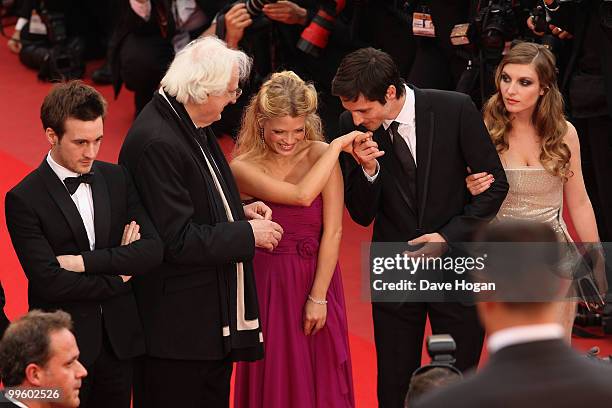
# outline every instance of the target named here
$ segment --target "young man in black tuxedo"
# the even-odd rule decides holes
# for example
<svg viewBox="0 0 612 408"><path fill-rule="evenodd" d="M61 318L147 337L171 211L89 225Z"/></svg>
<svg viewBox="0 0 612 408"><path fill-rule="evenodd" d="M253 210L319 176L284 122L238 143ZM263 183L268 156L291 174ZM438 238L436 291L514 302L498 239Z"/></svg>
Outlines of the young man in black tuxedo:
<svg viewBox="0 0 612 408"><path fill-rule="evenodd" d="M64 310L72 316L75 334L81 353L81 359L90 374L84 382L81 392L82 407L129 407L131 394L132 358L143 353L145 349L142 327L130 281L131 276L142 274L161 262L164 248L140 201L127 170L120 166L95 160L102 140L106 102L95 89L76 80L55 86L46 97L41 108L42 124L51 148L41 164L7 194L5 202L7 225L15 251L28 279L29 309Z"/></svg>
<svg viewBox="0 0 612 408"><path fill-rule="evenodd" d="M595 361L577 353L566 344L563 327L559 323L559 308L555 301L560 298L559 294L567 293L566 280L557 277L555 268L559 264L561 243L557 247L555 234L549 225L524 222L504 222L488 226L479 241L493 243L491 248L495 248L501 242L514 243L519 245L508 245L501 256L489 257L483 276L484 281L493 277L513 284L495 292L491 297L477 304L478 314L487 332L487 346L490 356L484 367L464 380L432 392L415 401L414 407L423 408L447 407L452 408L486 407L529 408L544 407L567 408L580 406L587 407L600 407L609 406L612 399L612 368L608 363ZM539 302L513 302L512 299L526 299L525 294L530 291Z"/></svg>
<svg viewBox="0 0 612 408"><path fill-rule="evenodd" d="M356 129L372 131L355 141L354 154L359 163L347 156L342 160L345 183L345 202L351 216L360 225L366 226L374 221L373 242L408 242L413 245L425 244L420 253L433 256L440 255L448 243L470 241L475 230L493 218L504 200L508 186L503 168L479 113L467 95L446 91L420 89L404 83L395 64L388 54L372 48L364 48L347 55L342 62L332 83L332 92L341 99L346 111L340 116L340 135ZM373 302L373 317L378 369L378 400L381 408L402 407L412 372L420 365L425 322L428 315L434 333L450 333L458 343L457 364L461 370L478 364L483 337L474 307L456 303ZM469 197L465 183L468 165L474 171L489 171L495 179L485 196Z"/></svg>

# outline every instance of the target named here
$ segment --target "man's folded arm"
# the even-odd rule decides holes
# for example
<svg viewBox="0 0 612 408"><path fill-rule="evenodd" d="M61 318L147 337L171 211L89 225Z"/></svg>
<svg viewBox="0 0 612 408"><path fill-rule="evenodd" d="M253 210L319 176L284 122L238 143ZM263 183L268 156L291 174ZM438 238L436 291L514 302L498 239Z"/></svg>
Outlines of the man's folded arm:
<svg viewBox="0 0 612 408"><path fill-rule="evenodd" d="M62 269L50 244L43 233L38 217L23 199L10 192L6 195L5 206L7 226L16 253L28 279L29 285L36 294L49 301L66 301L103 300L130 291L130 285L123 282L121 278L117 276L94 275L86 273L79 273Z"/></svg>

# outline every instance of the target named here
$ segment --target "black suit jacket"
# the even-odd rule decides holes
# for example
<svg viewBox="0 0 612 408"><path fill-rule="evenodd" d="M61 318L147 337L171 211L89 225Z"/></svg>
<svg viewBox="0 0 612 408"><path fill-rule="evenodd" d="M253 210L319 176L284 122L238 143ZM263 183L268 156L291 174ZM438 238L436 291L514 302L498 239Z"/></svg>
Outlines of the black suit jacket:
<svg viewBox="0 0 612 408"><path fill-rule="evenodd" d="M486 366L474 375L460 382L425 395L414 403L414 408L463 407L502 407L506 408L553 407L557 408L592 407L602 407L609 406L612 399L612 367L605 363L591 360L576 353L560 340L548 340L509 346L493 354Z"/></svg>
<svg viewBox="0 0 612 408"><path fill-rule="evenodd" d="M402 170L394 154L391 139L382 126L374 132L373 138L386 154L379 158L380 172L373 184L367 180L361 167L348 155L343 155L343 170L345 181L345 201L352 218L364 227L374 221L373 242L404 242L427 233L439 232L449 243L471 241L475 231L495 216L505 197L508 189L505 173L479 113L468 95L454 92L413 88L415 93L417 184L417 196L415 201L407 194L404 180L397 176ZM474 172L489 172L496 180L487 191L474 197L469 194L464 180L467 175L467 165ZM349 112L344 112L340 119L341 135L356 129Z"/></svg>
<svg viewBox="0 0 612 408"><path fill-rule="evenodd" d="M176 32L176 24L172 10L172 0L151 0L151 14L148 21L144 20L134 12L128 1L121 1L119 7L119 14L117 23L109 44L109 54L113 75L113 84L115 95L118 95L123 81L120 75L121 62L120 59L120 50L123 42L129 34L145 37L150 36L162 39L162 34L160 28L160 13L166 18L166 35L163 40L173 52L171 41ZM192 38L200 35L209 25L216 14L226 2L225 0L196 0L196 5L205 13L209 20L204 26L194 32Z"/></svg>
<svg viewBox="0 0 612 408"><path fill-rule="evenodd" d="M208 169L202 161L202 153L193 136L185 133L174 118L175 114L160 95L156 94L151 102L145 107L132 126L121 149L119 161L130 169L143 201L165 245L164 262L154 272L134 282L138 305L142 311L148 354L159 358L198 360L214 360L223 358L229 351L221 330L222 322L220 317L225 309L221 274L228 273L235 277L235 263L251 261L256 251L252 229L248 221L218 222L215 214L222 205ZM213 155L226 183L230 205L241 209L238 191L226 161L211 130L207 129L212 145ZM212 189L213 199L206 193Z"/></svg>
<svg viewBox="0 0 612 408"><path fill-rule="evenodd" d="M574 39L570 42L571 50L560 87L562 92L567 93L572 78L578 73L580 58L586 46L599 51L601 67L601 72L604 82L604 91L607 104L608 116L612 117L612 30L603 30L600 21L602 17L599 9L605 1L599 0L588 0L579 4L565 3L556 12L550 13L554 19L554 24L574 34ZM599 42L595 44L586 44L587 32L590 29L596 30ZM568 94L568 100L571 106L572 98Z"/></svg>
<svg viewBox="0 0 612 408"><path fill-rule="evenodd" d="M5 202L7 224L13 245L28 280L28 300L30 309L56 310L61 309L71 314L82 361L87 364L95 359L101 347L103 326L117 357L124 359L144 353L142 328L130 282L124 283L118 275L139 275L161 262L163 252L161 242L148 216L140 203L138 195L126 170L118 165L96 161L93 166L94 178L92 193L94 205L95 249L91 251L83 222L76 207L63 183L52 170L45 159L40 166L7 193ZM76 273L60 268L56 255L83 255L86 273ZM120 246L125 224L133 220L140 225L141 239L127 246Z"/></svg>
<svg viewBox="0 0 612 408"><path fill-rule="evenodd" d="M1 339L4 332L10 323L4 311L5 302L5 298L4 291L0 283L0 339Z"/></svg>

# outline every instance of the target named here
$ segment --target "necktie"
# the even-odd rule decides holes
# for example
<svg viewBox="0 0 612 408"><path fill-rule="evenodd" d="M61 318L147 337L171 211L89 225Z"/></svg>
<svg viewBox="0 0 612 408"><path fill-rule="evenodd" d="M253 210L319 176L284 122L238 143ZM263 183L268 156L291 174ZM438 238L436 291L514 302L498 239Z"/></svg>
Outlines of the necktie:
<svg viewBox="0 0 612 408"><path fill-rule="evenodd" d="M399 123L395 121L391 123L389 128L393 136L393 151L401 165L406 177L408 187L412 196L416 198L416 192L417 170L415 162L411 152L405 140L398 132Z"/></svg>
<svg viewBox="0 0 612 408"><path fill-rule="evenodd" d="M93 182L93 178L94 172L90 172L74 177L66 177L63 181L70 194L73 195L79 187L81 183L92 184Z"/></svg>

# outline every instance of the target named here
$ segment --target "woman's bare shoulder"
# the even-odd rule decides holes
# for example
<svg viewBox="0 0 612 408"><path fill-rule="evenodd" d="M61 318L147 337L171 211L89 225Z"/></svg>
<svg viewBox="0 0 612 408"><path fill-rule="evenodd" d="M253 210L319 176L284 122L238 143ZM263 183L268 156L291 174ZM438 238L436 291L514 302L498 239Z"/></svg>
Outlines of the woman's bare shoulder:
<svg viewBox="0 0 612 408"><path fill-rule="evenodd" d="M567 130L564 136L563 140L570 148L571 149L575 147L579 147L579 140L578 136L577 131L573 124L568 121L566 121L567 126Z"/></svg>
<svg viewBox="0 0 612 408"><path fill-rule="evenodd" d="M322 141L309 141L309 144L307 148L308 150L308 155L315 160L317 159L325 152L329 145L326 142Z"/></svg>

